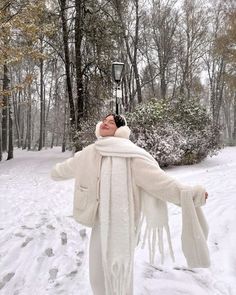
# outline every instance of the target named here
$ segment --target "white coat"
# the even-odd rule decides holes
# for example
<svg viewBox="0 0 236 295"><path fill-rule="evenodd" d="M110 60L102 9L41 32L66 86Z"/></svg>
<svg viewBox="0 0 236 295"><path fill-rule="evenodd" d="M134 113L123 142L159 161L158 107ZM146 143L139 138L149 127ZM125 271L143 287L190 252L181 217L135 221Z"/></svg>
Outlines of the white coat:
<svg viewBox="0 0 236 295"><path fill-rule="evenodd" d="M52 179L57 181L75 178L74 200L73 213L74 218L80 223L86 226L92 227L94 223L95 218L99 203L100 171L101 161L102 155L95 149L95 144L91 144L82 150L78 152L71 158L61 163L55 165L51 172ZM173 203L179 206L181 205L181 190L190 188L181 184L162 170L162 169L143 158L137 157L138 158L133 157L131 162L133 178L133 183L134 191L138 193L140 187L151 195L162 200ZM196 208L205 204L205 190L198 186L192 188L194 192L194 202ZM136 205L136 211L139 211L139 202Z"/></svg>
<svg viewBox="0 0 236 295"><path fill-rule="evenodd" d="M119 151L123 151L122 145L127 145L132 152L130 155L131 161L130 160L132 175L131 177L134 196L134 208L135 220L138 221L141 209L140 192L145 191L151 196L166 202L170 202L180 206L184 205L183 215L186 221L183 225L184 231L184 235L182 235L183 244L188 246L183 247L188 264L192 267L208 267L209 263L208 250L201 231L207 236L207 229L205 228L204 219L201 212L194 213L194 218L189 213L193 206L199 207L205 204L205 189L199 186L191 187L183 185L171 177L160 168L157 163L141 156L135 156L135 152L139 149L141 154L145 151L139 148L127 139L121 138L108 137L102 140L108 153L113 156L124 156L115 152L116 145L120 145ZM106 153L96 147L96 143L88 146L81 151L77 153L71 158L61 163L56 164L51 173L51 177L55 180L61 180L75 178L74 202L73 213L74 219L85 226L93 227L99 204L101 159ZM203 251L192 251L192 247L195 247L199 240L199 236L194 236L196 232L202 236L202 247ZM185 196L185 192L190 192L192 197L190 203ZM188 226L190 219L193 224ZM109 144L115 141L115 145ZM203 221L199 228L199 222ZM196 226L197 231L192 230ZM146 152L147 156L151 156ZM125 157L129 157L128 153ZM197 257L194 253L193 252L197 253ZM106 142L108 143L106 148Z"/></svg>

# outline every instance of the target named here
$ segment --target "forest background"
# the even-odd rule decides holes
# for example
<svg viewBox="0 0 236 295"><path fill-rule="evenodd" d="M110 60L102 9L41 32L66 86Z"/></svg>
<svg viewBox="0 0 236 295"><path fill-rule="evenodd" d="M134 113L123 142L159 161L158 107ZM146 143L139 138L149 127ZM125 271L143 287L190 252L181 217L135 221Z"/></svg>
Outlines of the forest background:
<svg viewBox="0 0 236 295"><path fill-rule="evenodd" d="M167 0L0 0L0 161L4 158L13 159L14 147L39 151L45 147L62 146L62 151L74 147L78 149L93 140L95 123L105 114L115 109L114 83L112 79L111 66L114 61L125 62L125 71L121 84L122 100L120 104L123 114L127 115L128 121L132 128L134 141L151 152L162 165L194 163L215 151L223 144L236 145L236 1Z"/></svg>

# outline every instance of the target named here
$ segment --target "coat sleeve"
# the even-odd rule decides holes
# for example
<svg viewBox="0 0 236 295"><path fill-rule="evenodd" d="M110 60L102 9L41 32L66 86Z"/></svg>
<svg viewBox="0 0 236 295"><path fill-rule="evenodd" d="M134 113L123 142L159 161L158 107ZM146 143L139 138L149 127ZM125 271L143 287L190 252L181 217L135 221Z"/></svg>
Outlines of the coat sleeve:
<svg viewBox="0 0 236 295"><path fill-rule="evenodd" d="M74 157L72 157L61 163L57 163L53 168L51 172L51 178L56 181L65 180L75 178L76 170L77 168L78 170L79 162L78 164L81 151L75 153Z"/></svg>
<svg viewBox="0 0 236 295"><path fill-rule="evenodd" d="M132 173L134 177L135 184L149 194L156 198L173 203L181 207L181 192L186 191L191 191L195 207L201 206L205 204L205 189L199 185L193 186L189 186L182 184L175 179L169 175L159 167L158 163L141 157L137 157L132 159Z"/></svg>

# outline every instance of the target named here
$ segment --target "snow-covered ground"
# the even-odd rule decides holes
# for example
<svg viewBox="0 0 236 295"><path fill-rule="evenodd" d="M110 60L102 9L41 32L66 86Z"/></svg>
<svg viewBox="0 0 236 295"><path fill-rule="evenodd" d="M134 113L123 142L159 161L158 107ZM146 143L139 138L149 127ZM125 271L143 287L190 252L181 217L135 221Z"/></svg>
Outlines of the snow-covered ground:
<svg viewBox="0 0 236 295"><path fill-rule="evenodd" d="M71 218L73 194L73 181L53 182L49 176L50 170L53 165L69 157L70 153L61 153L59 148L39 152L15 151L15 159L10 161L4 161L0 163L0 295L7 295L91 295L88 274L88 250L90 230L78 224ZM147 249L137 248L135 264L134 285L135 295L223 295L236 295L236 161L236 147L231 147L225 149L216 156L208 159L197 165L171 168L166 171L182 182L189 184L202 184L208 189L209 198L204 210L210 227L209 246L211 254L212 264L209 269L189 269L185 267L185 261L181 251L180 237L181 229L181 210L173 205L169 205L171 236L177 262L173 264L166 253L166 263L160 266L158 254L155 265L148 265Z"/></svg>

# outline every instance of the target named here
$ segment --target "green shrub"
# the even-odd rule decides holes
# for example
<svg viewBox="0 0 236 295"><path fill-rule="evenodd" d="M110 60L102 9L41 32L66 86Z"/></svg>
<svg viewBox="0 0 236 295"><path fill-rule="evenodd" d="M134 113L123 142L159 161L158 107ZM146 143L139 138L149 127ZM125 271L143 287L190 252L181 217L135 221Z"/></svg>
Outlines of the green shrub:
<svg viewBox="0 0 236 295"><path fill-rule="evenodd" d="M218 128L213 128L211 120L205 108L193 100L189 101L181 99L177 102L167 101L159 101L153 100L145 104L139 104L136 108L134 112L127 114L127 120L131 128L133 141L150 152L159 163L162 166L186 164L191 164L199 162L208 155L214 154L220 148L219 141L220 133Z"/></svg>

